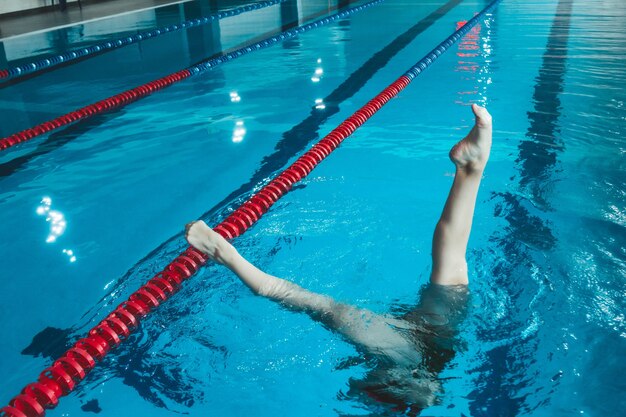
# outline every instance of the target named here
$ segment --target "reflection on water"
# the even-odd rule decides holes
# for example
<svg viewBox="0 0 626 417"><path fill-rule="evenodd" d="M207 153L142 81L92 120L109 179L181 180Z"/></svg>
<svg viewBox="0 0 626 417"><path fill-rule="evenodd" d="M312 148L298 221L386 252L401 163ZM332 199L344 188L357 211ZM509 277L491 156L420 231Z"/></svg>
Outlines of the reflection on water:
<svg viewBox="0 0 626 417"><path fill-rule="evenodd" d="M317 66L312 77L311 76L311 81L315 83L320 82L324 73L323 67L321 66L322 60L323 59L319 58L317 60Z"/></svg>
<svg viewBox="0 0 626 417"><path fill-rule="evenodd" d="M235 127L233 131L232 140L233 143L238 143L242 142L247 131L244 125L244 121L243 120L239 120L235 122Z"/></svg>
<svg viewBox="0 0 626 417"><path fill-rule="evenodd" d="M42 198L39 206L37 207L36 212L39 216L45 216L45 220L50 224L50 228L49 233L46 239L46 243L53 243L57 241L57 239L63 235L67 227L67 222L64 214L57 210L52 210L52 199L46 196ZM74 263L77 259L72 249L63 249L61 253L66 254L70 263Z"/></svg>
<svg viewBox="0 0 626 417"><path fill-rule="evenodd" d="M74 251L70 249L63 249L63 251L62 252L68 256L70 262L75 262L77 259L75 255L74 256Z"/></svg>
<svg viewBox="0 0 626 417"><path fill-rule="evenodd" d="M48 197L44 197L41 201L40 207L39 205L36 211L38 215L45 216L46 221L50 223L50 232L46 239L46 243L52 243L56 241L58 237L64 233L67 225L64 215L59 211L51 209L52 200Z"/></svg>
<svg viewBox="0 0 626 417"><path fill-rule="evenodd" d="M472 87L472 89L458 92L459 97L456 102L457 104L468 105L475 103L484 106L488 106L488 95L487 91L489 86L492 82L490 64L491 66L492 42L492 27L495 23L491 14L490 18L486 19L482 22L475 25L460 41L458 45L456 54L458 58L457 65L455 71L462 73L462 79L468 83L462 83ZM457 29L466 24L466 21L457 22Z"/></svg>
<svg viewBox="0 0 626 417"><path fill-rule="evenodd" d="M324 101L322 98L317 98L319 99L315 99L315 108L319 110L322 110L326 108L326 104L325 106Z"/></svg>
<svg viewBox="0 0 626 417"><path fill-rule="evenodd" d="M231 93L230 91L230 98L231 102L236 103L240 102L241 101L241 97L239 95L236 91L232 91Z"/></svg>

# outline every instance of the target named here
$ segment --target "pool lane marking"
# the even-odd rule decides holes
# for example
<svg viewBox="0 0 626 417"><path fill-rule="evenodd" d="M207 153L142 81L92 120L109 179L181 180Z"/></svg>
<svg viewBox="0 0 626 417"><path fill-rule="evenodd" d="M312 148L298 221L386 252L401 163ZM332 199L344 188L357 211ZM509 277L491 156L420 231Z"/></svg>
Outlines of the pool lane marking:
<svg viewBox="0 0 626 417"><path fill-rule="evenodd" d="M562 114L562 108L559 96L564 90L563 85L567 70L568 51L568 45L571 29L571 17L574 0L559 0L548 38L546 47L533 91L532 101L534 105L532 110L527 113L529 122L529 126L525 136L529 140L522 140L518 146L521 176L521 183L544 178L547 170L558 162L557 155L564 145L562 140L557 139L558 122ZM544 199L541 195L533 198ZM532 190L529 194L535 194Z"/></svg>
<svg viewBox="0 0 626 417"><path fill-rule="evenodd" d="M558 137L558 124L562 111L559 97L563 92L569 53L568 45L572 30L571 25L574 0L559 0L548 36L547 42L538 71L534 78L535 82L532 98L533 107L527 112L529 125L524 138L519 142L517 156L510 159L515 161L517 183L515 187L519 192L502 191L494 194L502 208L500 217L508 223L506 230L511 230L505 236L495 233L489 237L504 249L503 258L508 260L495 278L494 284L509 294L518 291L507 277L513 275L516 268L524 267L533 261L533 251L547 252L553 250L558 241L549 216L529 212L526 203L531 202L542 213L550 212L537 201L545 201L547 205L552 205L548 195L542 195L543 185L547 182L550 171L558 162L563 143ZM516 378L508 379L509 375L520 376L526 373L524 368L511 365L532 362L536 356L538 348L527 345L527 337L513 339L508 343L484 352L485 362L491 365L482 371L498 377L485 379L485 384L475 388L469 395L473 400L470 404L470 415L484 415L483 406L493 398L510 399L510 393L518 389L515 384ZM526 408L514 400L500 402L498 409L491 408L491 414L517 415L516 411ZM511 245L510 236L514 236L523 245ZM507 375L507 383L503 383L501 375ZM506 132L513 136L519 132ZM542 283L536 297L541 293ZM532 247L532 252L526 251Z"/></svg>
<svg viewBox="0 0 626 417"><path fill-rule="evenodd" d="M240 48L219 57L206 60L174 73L81 108L56 118L39 124L33 127L0 139L0 151L11 147L67 125L124 106L189 77L197 75L207 71L216 66L247 54L273 45L283 40L294 37L300 34L325 25L382 2L385 0L372 0L361 5L349 8L337 13L294 28L280 33L248 46Z"/></svg>
<svg viewBox="0 0 626 417"><path fill-rule="evenodd" d="M195 248L189 247L159 273L132 294L96 326L89 331L87 336L80 339L54 363L40 374L38 381L28 385L0 411L10 417L39 417L44 415L46 408L54 408L58 403L59 397L69 394L86 375L110 350L128 338L131 332L140 324L140 320L176 292L184 280L194 275L207 261L207 257ZM270 207L311 171L357 129L401 91L498 4L502 0L493 0L489 5L446 39L416 64L328 134L214 228L217 233L229 240L241 235L267 212Z"/></svg>
<svg viewBox="0 0 626 417"><path fill-rule="evenodd" d="M1 70L0 71L0 82L12 80L16 81L20 78L26 75L32 75L48 69L80 59L84 59L96 55L100 54L145 40L154 38L161 35L208 24L214 21L271 6L282 3L287 0L269 0L249 5L212 14L206 17L183 21L183 22L157 28L150 30L100 43L87 47L79 48L60 54Z"/></svg>

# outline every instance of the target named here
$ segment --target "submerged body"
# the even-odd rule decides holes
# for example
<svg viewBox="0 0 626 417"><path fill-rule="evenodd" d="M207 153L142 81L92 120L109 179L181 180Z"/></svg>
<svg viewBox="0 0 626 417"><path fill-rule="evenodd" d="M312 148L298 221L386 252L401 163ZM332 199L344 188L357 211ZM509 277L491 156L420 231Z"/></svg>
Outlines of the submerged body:
<svg viewBox="0 0 626 417"><path fill-rule="evenodd" d="M434 404L442 390L438 375L454 356L459 347L458 327L464 317L469 293L465 285L446 286L430 283L423 288L420 294L420 304L398 317L383 315L361 315L352 321L353 330L366 332L368 345L357 345L367 367L371 369L362 379L350 378L348 395L372 406L382 403L389 405L396 411L404 411L411 415L415 415L422 409ZM362 317L366 318L366 327L358 323Z"/></svg>
<svg viewBox="0 0 626 417"><path fill-rule="evenodd" d="M361 354L359 361L366 363L371 370L361 379L351 379L348 395L369 403L373 401L390 405L395 410L415 415L423 408L433 404L441 390L438 375L455 354L457 328L464 315L468 296L468 277L465 257L478 189L490 151L492 139L491 117L486 109L472 105L476 122L469 134L452 148L449 155L456 167L455 177L440 219L435 230L432 249L433 267L429 283L422 292L419 304L412 310L400 317L379 314L336 301L330 297L309 291L293 283L263 272L242 257L232 245L201 221L189 223L186 228L186 236L190 244L235 273L254 293L279 302L290 309L304 312L353 344Z"/></svg>

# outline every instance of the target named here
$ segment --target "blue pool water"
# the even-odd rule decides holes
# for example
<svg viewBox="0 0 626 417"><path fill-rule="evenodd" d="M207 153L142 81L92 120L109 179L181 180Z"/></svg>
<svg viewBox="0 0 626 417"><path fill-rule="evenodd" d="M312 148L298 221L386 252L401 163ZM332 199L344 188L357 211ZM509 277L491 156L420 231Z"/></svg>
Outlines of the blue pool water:
<svg viewBox="0 0 626 417"><path fill-rule="evenodd" d="M430 238L453 177L447 151L471 126L470 102L486 105L494 117L494 147L479 195L468 257L472 293L468 315L460 330L463 347L440 375L445 390L439 404L423 411L423 416L623 416L626 363L626 193L624 129L626 118L626 8L621 1L503 1L491 19L455 46L363 126L234 244L242 254L265 270L332 297L383 313L413 305L430 272ZM397 77L487 3L473 0L412 2L389 0L348 18L230 62L128 106L0 153L0 258L4 278L0 282L0 401L4 404L66 348L185 248L182 226L196 217L215 225L248 196ZM132 337L109 356L50 415L218 415L304 416L395 415L345 396L349 380L366 374L366 365L342 366L358 353L353 346L309 319L254 295L223 268L209 265L188 281L180 292L146 319ZM180 32L125 48L0 89L0 133L4 136L194 63L204 54L214 53L215 41ZM51 224L36 212L45 196L68 224L56 241L47 243ZM247 38L225 35L242 21L222 21L222 47L226 49L269 32L242 25ZM311 81L316 68L324 68L320 82ZM247 132L237 139L238 121ZM321 97L326 108L314 108ZM230 101L234 91L242 100Z"/></svg>

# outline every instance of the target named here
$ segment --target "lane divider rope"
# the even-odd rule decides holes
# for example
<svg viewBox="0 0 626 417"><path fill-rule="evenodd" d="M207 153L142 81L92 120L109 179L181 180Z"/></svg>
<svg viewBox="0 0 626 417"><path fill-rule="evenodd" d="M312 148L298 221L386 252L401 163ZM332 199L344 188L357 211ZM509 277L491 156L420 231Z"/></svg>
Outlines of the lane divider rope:
<svg viewBox="0 0 626 417"><path fill-rule="evenodd" d="M285 0L268 0L225 11L219 12L206 17L183 21L183 22L146 31L120 38L73 50L67 52L9 68L0 70L0 81L7 81L11 79L16 79L25 75L31 74L82 58L130 45L140 41L150 39L166 33L170 33L185 29L201 26L224 18L238 15L245 12L257 10L284 2Z"/></svg>
<svg viewBox="0 0 626 417"><path fill-rule="evenodd" d="M0 151L24 142L61 127L124 106L189 77L203 73L216 66L255 51L266 48L286 39L294 37L300 34L325 25L342 18L384 1L385 0L372 0L364 4L346 9L340 12L288 30L248 46L243 47L216 58L206 60L187 68L105 99L99 101L30 128L0 139Z"/></svg>
<svg viewBox="0 0 626 417"><path fill-rule="evenodd" d="M70 393L109 351L128 338L131 332L138 327L140 320L176 292L184 281L196 273L207 262L207 257L193 247L189 247L160 272L131 295L59 358L41 373L37 381L28 385L0 411L0 417L42 417L46 409L53 408L58 404L59 398ZM451 35L406 72L343 122L216 226L214 230L225 238L230 240L242 234L265 214L273 204L309 173L359 127L402 90L498 4L502 0L495 0Z"/></svg>

